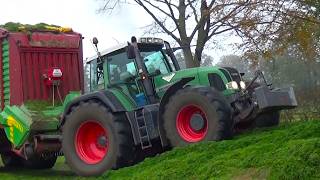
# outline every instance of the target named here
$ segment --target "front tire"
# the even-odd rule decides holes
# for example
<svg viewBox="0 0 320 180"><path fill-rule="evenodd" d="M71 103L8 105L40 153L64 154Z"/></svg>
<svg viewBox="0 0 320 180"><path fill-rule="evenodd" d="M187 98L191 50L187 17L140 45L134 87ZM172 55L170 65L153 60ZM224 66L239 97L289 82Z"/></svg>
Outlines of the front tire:
<svg viewBox="0 0 320 180"><path fill-rule="evenodd" d="M258 128L267 127L271 127L279 125L280 119L280 112L278 111L271 111L269 112L265 112L261 114L260 114L255 118L253 123L254 125L254 127Z"/></svg>
<svg viewBox="0 0 320 180"><path fill-rule="evenodd" d="M189 144L203 141L220 140L226 139L232 137L233 122L231 116L231 108L224 96L219 92L210 87L192 88L187 88L180 90L170 98L169 102L165 106L163 118L166 135L172 147L180 146L184 146Z"/></svg>
<svg viewBox="0 0 320 180"><path fill-rule="evenodd" d="M117 168L129 165L131 164L134 156L133 145L133 140L130 128L130 126L126 120L111 113L105 106L95 102L89 102L85 103L82 103L78 106L72 109L72 112L66 117L66 121L62 130L62 137L63 135L62 146L67 163L75 173L81 176L97 176L112 168Z"/></svg>
<svg viewBox="0 0 320 180"><path fill-rule="evenodd" d="M253 119L252 123L251 128L256 128L269 127L276 126L279 124L280 120L280 112L278 111L268 111L260 114L256 117ZM261 86L259 83L255 82L254 82L250 88L249 87L248 91L251 97L254 93L254 89Z"/></svg>

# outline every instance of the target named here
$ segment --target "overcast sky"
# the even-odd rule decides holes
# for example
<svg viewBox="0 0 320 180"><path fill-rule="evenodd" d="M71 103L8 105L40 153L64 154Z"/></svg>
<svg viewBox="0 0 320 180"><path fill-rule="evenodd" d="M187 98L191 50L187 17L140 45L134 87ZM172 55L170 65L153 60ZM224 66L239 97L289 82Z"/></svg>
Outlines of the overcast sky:
<svg viewBox="0 0 320 180"><path fill-rule="evenodd" d="M132 35L140 37L143 33L142 27L151 23L152 19L136 5L129 5L129 8L124 7L113 12L112 15L97 13L99 5L99 0L20 0L11 0L1 4L0 9L0 25L10 21L13 22L19 22L25 24L36 24L42 22L49 24L53 24L73 28L73 30L82 34L85 38L83 42L84 46L84 57L92 57L95 53L90 41L95 35L99 40L99 48L102 50L122 42L128 41ZM218 40L225 43L219 43L221 49L211 49L206 52L215 58L215 62L223 55L234 53L229 44L235 41L231 38L222 37ZM166 36L162 36L162 38L166 38Z"/></svg>

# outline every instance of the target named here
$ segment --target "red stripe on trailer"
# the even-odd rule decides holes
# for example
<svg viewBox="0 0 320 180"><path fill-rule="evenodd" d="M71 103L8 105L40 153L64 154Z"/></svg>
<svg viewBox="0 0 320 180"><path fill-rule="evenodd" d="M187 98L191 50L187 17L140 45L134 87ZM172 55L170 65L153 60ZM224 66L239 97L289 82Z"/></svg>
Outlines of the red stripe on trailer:
<svg viewBox="0 0 320 180"><path fill-rule="evenodd" d="M23 92L22 83L21 69L20 50L17 44L17 41L9 34L8 38L9 44L9 59L10 87L10 105L21 105L23 101Z"/></svg>

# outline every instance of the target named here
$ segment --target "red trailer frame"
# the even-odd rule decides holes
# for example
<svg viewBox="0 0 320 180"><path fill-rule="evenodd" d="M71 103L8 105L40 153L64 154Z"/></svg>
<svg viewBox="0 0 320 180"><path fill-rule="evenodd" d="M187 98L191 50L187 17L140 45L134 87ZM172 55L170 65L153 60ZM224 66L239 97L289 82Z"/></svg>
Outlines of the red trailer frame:
<svg viewBox="0 0 320 180"><path fill-rule="evenodd" d="M70 33L43 32L21 33L13 33L9 32L4 29L0 29L0 87L1 107L3 110L4 104L3 70L2 47L2 41L7 40L9 44L9 51L10 105L19 105L28 100L47 100L52 97L52 87L45 85L43 77L47 69L56 67L62 69L63 73L63 79L60 86L58 88L63 99L67 95L69 91L83 91L84 87L83 68L82 35L74 32Z"/></svg>

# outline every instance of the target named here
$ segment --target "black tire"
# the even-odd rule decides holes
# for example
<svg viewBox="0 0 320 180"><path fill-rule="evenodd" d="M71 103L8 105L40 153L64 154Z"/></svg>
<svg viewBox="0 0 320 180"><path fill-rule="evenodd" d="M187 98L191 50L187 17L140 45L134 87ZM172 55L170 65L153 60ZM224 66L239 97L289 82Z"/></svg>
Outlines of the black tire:
<svg viewBox="0 0 320 180"><path fill-rule="evenodd" d="M8 168L12 168L23 167L23 158L22 158L14 153L12 152L9 152L1 154L1 159L4 166L4 167Z"/></svg>
<svg viewBox="0 0 320 180"><path fill-rule="evenodd" d="M260 114L254 119L253 126L257 128L268 127L277 126L279 124L280 120L280 112L278 111L271 111L269 112L265 112L261 114Z"/></svg>
<svg viewBox="0 0 320 180"><path fill-rule="evenodd" d="M36 156L27 160L23 160L23 166L29 169L50 169L55 165L57 158L57 156L45 157Z"/></svg>
<svg viewBox="0 0 320 180"><path fill-rule="evenodd" d="M278 111L267 111L269 112L264 112L260 114L255 118L253 120L250 128L256 128L269 127L276 126L279 124L280 120L280 112ZM262 85L258 84L260 83L254 82L250 88L248 88L248 91L251 96L253 95L254 91L254 89Z"/></svg>
<svg viewBox="0 0 320 180"><path fill-rule="evenodd" d="M65 123L62 130L62 147L67 163L75 173L81 176L97 176L112 168L116 169L122 167L133 164L134 151L133 140L129 122L121 116L117 116L111 113L105 106L95 102L85 102L87 103L82 103L78 106L73 108L71 113L67 115ZM102 156L100 161L92 164L87 162L81 158L76 149L76 134L81 125L92 121L100 125L107 133L105 143L109 143L104 148L108 148L106 154Z"/></svg>
<svg viewBox="0 0 320 180"><path fill-rule="evenodd" d="M231 108L224 96L220 92L209 87L204 87L194 88L188 87L178 91L170 98L169 102L165 105L165 109L163 117L165 133L172 147L183 146L193 143L203 141L215 141L232 138L233 134L233 122L231 116ZM185 128L180 125L184 118L180 118L184 114L191 111L195 111L195 112L190 119L188 115L186 122L190 122L189 128L192 126L191 120L194 115L198 116L198 118L200 114L202 120L200 120L205 122L196 130L192 129L192 133L197 133L197 139L187 133L187 135L181 135ZM201 111L196 112L198 107ZM191 109L188 111L189 105ZM192 108L194 105L195 109ZM205 131L204 129L208 129ZM200 138L198 138L198 134Z"/></svg>

